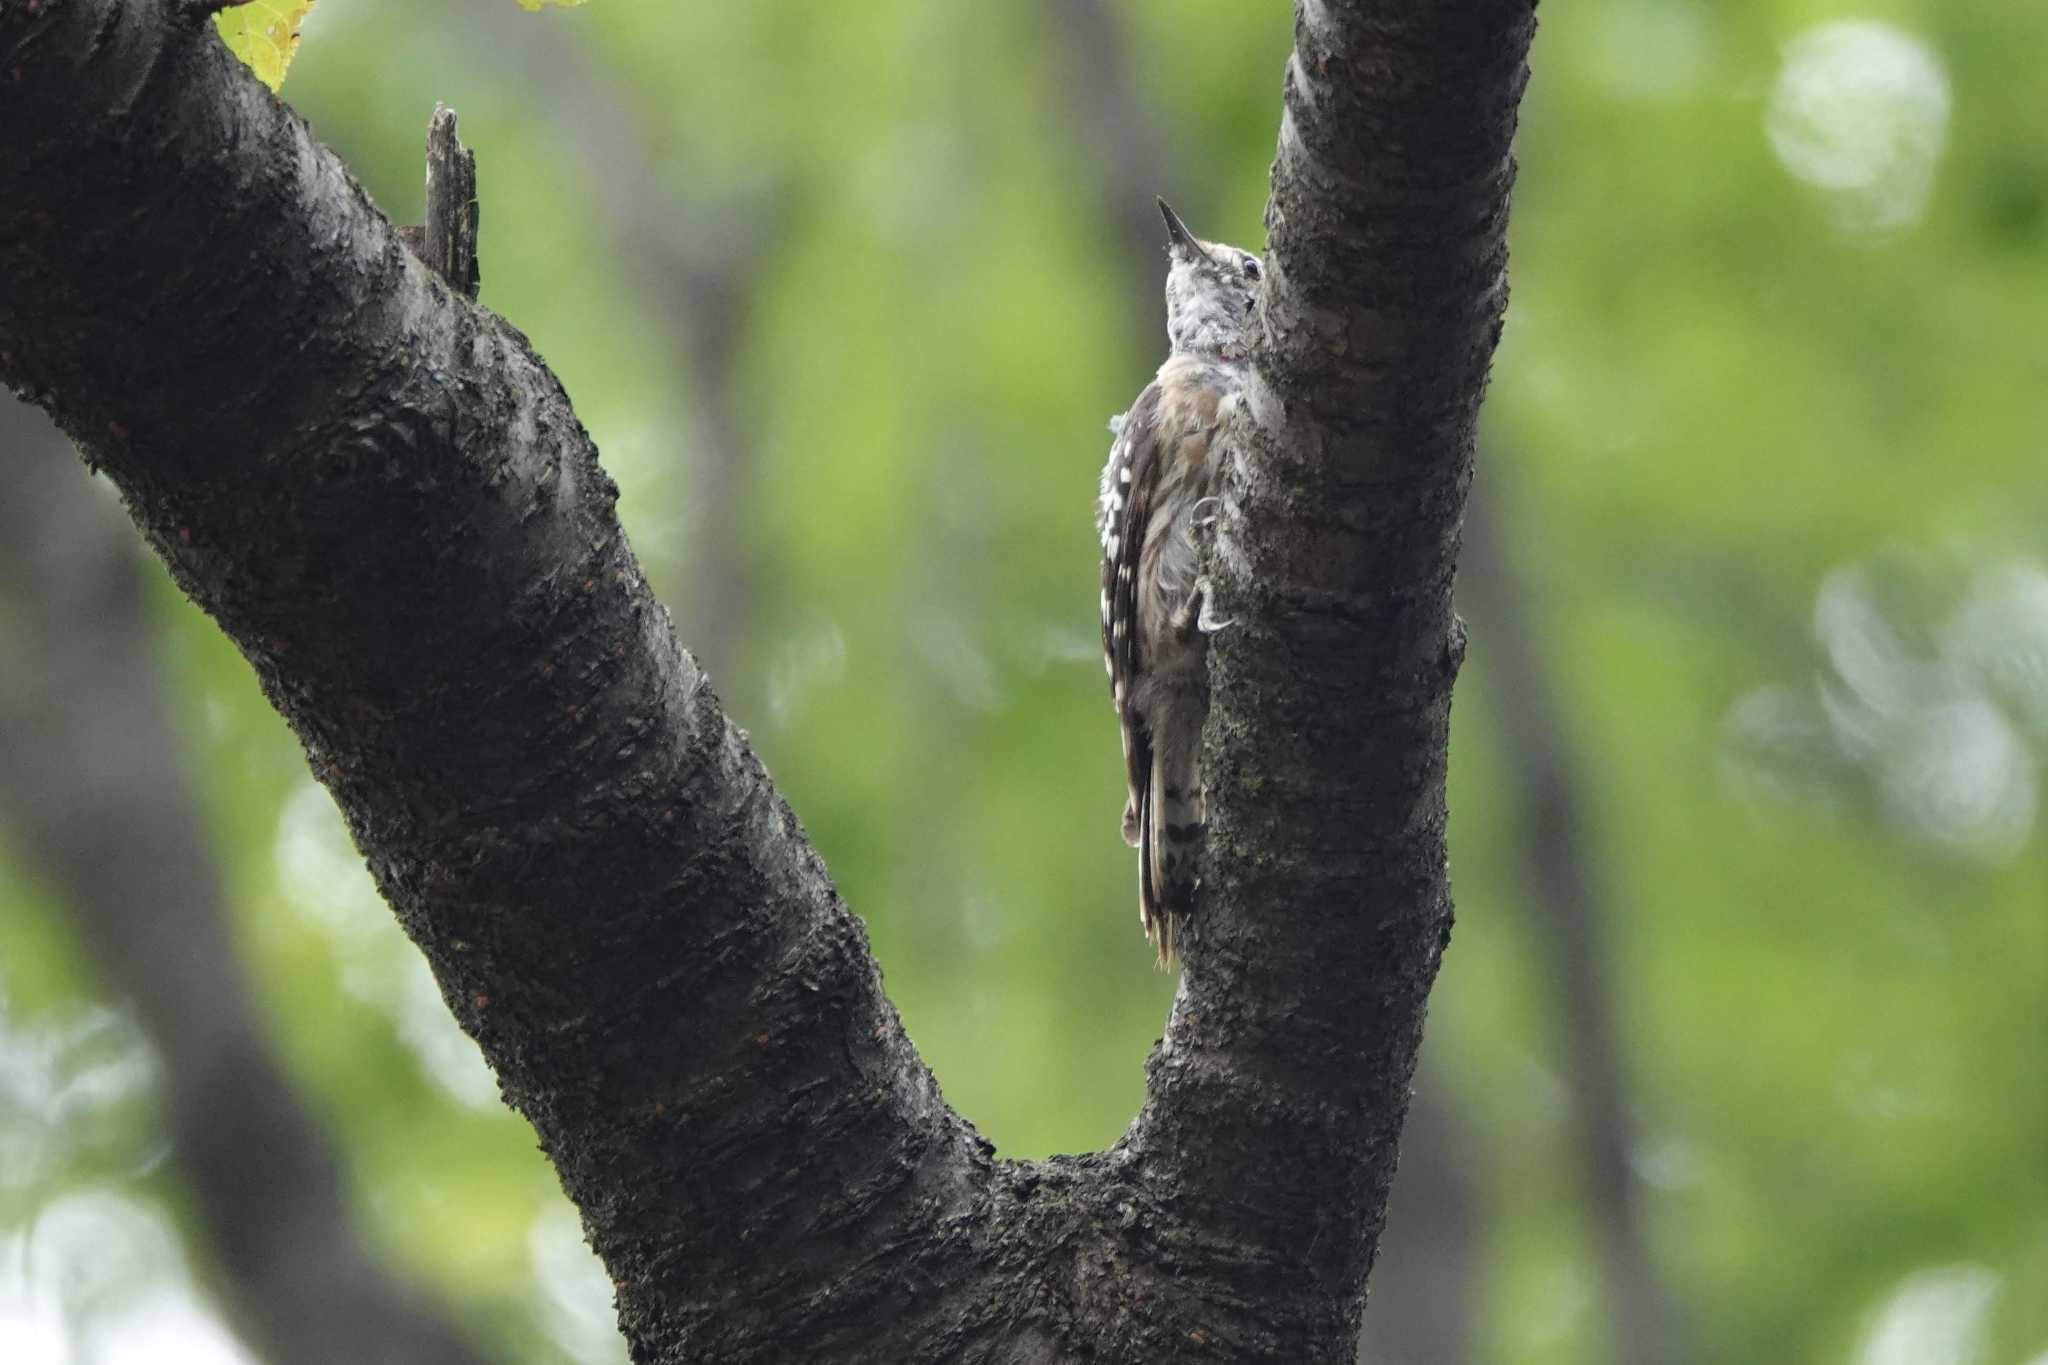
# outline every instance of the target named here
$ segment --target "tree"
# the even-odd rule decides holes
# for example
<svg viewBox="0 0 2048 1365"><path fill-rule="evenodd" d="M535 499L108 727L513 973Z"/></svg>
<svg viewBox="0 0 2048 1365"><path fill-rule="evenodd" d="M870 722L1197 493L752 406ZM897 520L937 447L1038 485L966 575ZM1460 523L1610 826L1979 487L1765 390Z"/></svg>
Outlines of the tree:
<svg viewBox="0 0 2048 1365"><path fill-rule="evenodd" d="M1219 523L1212 571L1233 628L1212 649L1210 870L1181 988L1133 1127L1110 1151L1033 1163L1002 1162L942 1100L884 997L861 927L649 591L612 513L614 492L561 387L515 330L427 272L309 129L230 59L190 4L7 0L0 21L0 375L50 412L123 492L130 514L182 586L238 644L340 806L383 892L548 1153L610 1273L636 1359L1349 1359L1430 987L1450 927L1442 796L1450 691L1463 643L1449 600L1478 403L1504 305L1509 149L1534 17L1529 1L1302 3L1275 168L1255 397Z"/></svg>

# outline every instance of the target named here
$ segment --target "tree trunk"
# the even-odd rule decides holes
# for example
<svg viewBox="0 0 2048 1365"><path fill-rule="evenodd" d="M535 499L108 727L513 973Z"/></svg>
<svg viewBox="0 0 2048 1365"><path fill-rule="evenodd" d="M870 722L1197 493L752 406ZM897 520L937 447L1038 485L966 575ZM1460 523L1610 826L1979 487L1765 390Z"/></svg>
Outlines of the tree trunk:
<svg viewBox="0 0 2048 1365"><path fill-rule="evenodd" d="M235 639L341 807L380 887L556 1167L616 1285L622 1324L637 1360L1350 1360L1429 988L1449 927L1442 795L1450 688L1461 649L1449 595L1478 404L1503 305L1509 146L1534 16L1529 0L1434 5L1301 0L1270 213L1272 248L1251 406L1218 529L1215 573L1229 629L1214 642L1209 874L1183 981L1137 1122L1109 1152L1002 1164L942 1099L884 995L860 925L648 590L613 514L614 491L559 385L515 330L427 272L307 126L235 64L190 7L130 0L0 0L0 375L47 408L122 489L131 515L187 592Z"/></svg>

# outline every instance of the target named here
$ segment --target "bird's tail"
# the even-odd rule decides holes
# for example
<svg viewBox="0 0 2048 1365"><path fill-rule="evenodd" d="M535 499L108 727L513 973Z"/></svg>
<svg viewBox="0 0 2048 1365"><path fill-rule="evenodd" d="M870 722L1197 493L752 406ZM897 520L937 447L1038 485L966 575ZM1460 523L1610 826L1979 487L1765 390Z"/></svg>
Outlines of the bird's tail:
<svg viewBox="0 0 2048 1365"><path fill-rule="evenodd" d="M1201 843L1204 831L1199 777L1192 747L1170 746L1155 754L1140 821L1140 916L1146 937L1156 949L1161 969L1170 969L1177 961L1179 929L1194 903Z"/></svg>

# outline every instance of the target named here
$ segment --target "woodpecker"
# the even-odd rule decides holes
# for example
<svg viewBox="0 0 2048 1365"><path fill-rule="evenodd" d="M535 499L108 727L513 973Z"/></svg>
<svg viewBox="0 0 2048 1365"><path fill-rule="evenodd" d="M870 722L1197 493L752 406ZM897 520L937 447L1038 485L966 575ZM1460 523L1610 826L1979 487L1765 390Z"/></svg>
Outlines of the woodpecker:
<svg viewBox="0 0 2048 1365"><path fill-rule="evenodd" d="M1193 908L1205 812L1199 764L1200 738L1208 703L1206 635L1229 624L1214 617L1210 584L1202 573L1197 535L1212 521L1225 426L1242 402L1247 375L1246 338L1262 270L1255 254L1197 239L1162 198L1169 262L1165 291L1169 356L1127 412L1111 423L1115 436L1100 480L1097 519L1102 548L1101 595L1103 645L1126 763L1127 797L1122 816L1123 839L1139 850L1139 917L1163 970L1175 964L1181 925Z"/></svg>

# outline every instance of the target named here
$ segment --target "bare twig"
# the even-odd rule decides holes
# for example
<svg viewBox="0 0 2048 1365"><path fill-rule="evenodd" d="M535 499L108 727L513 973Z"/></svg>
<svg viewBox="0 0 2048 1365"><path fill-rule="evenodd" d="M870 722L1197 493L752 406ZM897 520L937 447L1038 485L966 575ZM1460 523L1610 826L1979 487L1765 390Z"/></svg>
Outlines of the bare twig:
<svg viewBox="0 0 2048 1365"><path fill-rule="evenodd" d="M428 135L426 162L426 204L423 240L425 261L466 297L477 298L481 286L478 253L479 211L474 153L461 145L457 136L457 114L446 106L437 104Z"/></svg>
<svg viewBox="0 0 2048 1365"><path fill-rule="evenodd" d="M457 135L456 112L438 103L429 128L426 156L425 224L398 226L395 231L408 248L447 283L468 298L475 299L481 290L478 252L480 207L476 191L475 154L460 144Z"/></svg>

